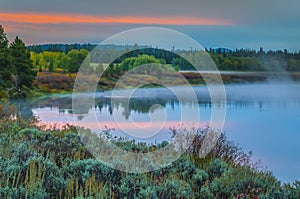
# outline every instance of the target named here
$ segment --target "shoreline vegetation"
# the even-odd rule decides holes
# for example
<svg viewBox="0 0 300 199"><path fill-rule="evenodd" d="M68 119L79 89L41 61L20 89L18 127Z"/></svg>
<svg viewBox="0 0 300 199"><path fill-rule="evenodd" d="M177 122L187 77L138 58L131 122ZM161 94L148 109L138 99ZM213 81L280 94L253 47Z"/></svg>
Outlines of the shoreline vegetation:
<svg viewBox="0 0 300 199"><path fill-rule="evenodd" d="M67 125L59 130L54 127L50 128L36 125L36 119L25 120L17 115L13 119L8 115L0 118L0 153L0 198L7 198L125 198L236 198L300 198L300 182L288 183L282 183L268 171L259 169L258 165L251 160L251 153L246 153L236 144L228 140L223 132L218 140L216 145L207 156L200 158L198 153L208 129L199 129L191 146L185 154L171 165L163 169L141 174L131 174L112 169L106 166L92 156L82 143L74 126ZM167 142L154 145L148 145L131 141L126 141L116 137L112 142L123 149L134 153L145 153L157 150L167 145ZM120 162L116 158L115 163L119 165L127 164ZM178 133L176 129L172 129L172 133Z"/></svg>
<svg viewBox="0 0 300 199"><path fill-rule="evenodd" d="M183 81L177 81L175 72L178 71L193 85L205 84L202 77L198 74L193 72L194 66L185 59L202 61L208 58L212 60L220 71L224 83L239 83L261 81L266 81L271 78L282 80L294 80L299 81L300 77L300 52L288 52L286 49L282 50L271 50L265 51L262 47L258 50L244 49L237 49L233 50L224 48L197 50L199 49L176 49L175 47L169 51L148 46L128 45L124 46L118 45L108 45L100 47L92 44L49 44L43 45L25 46L24 42L17 36L10 45L3 28L0 24L0 99L14 99L38 96L50 93L60 93L71 92L73 89L74 81L79 68L83 67L86 74L103 74L98 84L98 90L105 90L113 89L117 81L128 71L132 71L130 80L127 82L132 86L137 85L141 79L146 79L155 83L147 85L149 87L155 87L159 85L162 78L171 85L180 85ZM216 74L204 72L204 76L210 80L214 80ZM205 71L209 70L208 65L201 63L201 71ZM157 66L148 67L144 68L139 66L153 63ZM114 60L110 60L116 55L122 55ZM87 75L86 79L87 85L91 77Z"/></svg>
<svg viewBox="0 0 300 199"><path fill-rule="evenodd" d="M35 94L32 96L37 96L46 94L57 93L69 93L73 92L73 88L74 82L76 78L76 74L70 74L62 72L52 72L45 71L41 72L38 72L36 78L33 83L36 89L34 90ZM293 81L298 82L300 79L300 72L252 72L220 71L220 74L224 84L239 83L247 83L262 82L266 82L270 80L287 81ZM193 71L178 71L191 85L205 85L204 77L208 79L213 81L213 79L217 77L217 73L213 71L205 71L201 72ZM114 89L118 80L117 78L108 78L102 77L99 82L98 87L98 91L105 91ZM138 85L143 79L148 78L149 81L158 82L160 81L152 75L144 75L134 74L131 79L130 85L134 84ZM176 82L176 77L172 76L171 71L169 74L169 86L180 86L182 82ZM156 84L150 84L146 87L160 87L160 85ZM165 76L163 81L167 81ZM89 77L87 75L87 82Z"/></svg>

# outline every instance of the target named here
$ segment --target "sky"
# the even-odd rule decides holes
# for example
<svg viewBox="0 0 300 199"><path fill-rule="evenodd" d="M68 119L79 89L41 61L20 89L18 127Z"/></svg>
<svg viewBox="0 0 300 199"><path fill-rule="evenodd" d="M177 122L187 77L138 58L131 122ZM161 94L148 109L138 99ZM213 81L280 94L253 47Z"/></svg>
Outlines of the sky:
<svg viewBox="0 0 300 199"><path fill-rule="evenodd" d="M208 48L223 47L232 49L241 48L259 49L261 46L265 49L287 49L291 51L300 51L300 14L299 10L300 0L254 0L250 1L242 0L155 0L148 1L136 0L112 0L108 1L94 0L53 0L49 1L41 0L0 0L0 23L4 28L11 41L17 35L28 45L34 44L55 43L99 43L114 34L134 28L147 27L158 27L169 28L183 33L194 39L203 46Z"/></svg>

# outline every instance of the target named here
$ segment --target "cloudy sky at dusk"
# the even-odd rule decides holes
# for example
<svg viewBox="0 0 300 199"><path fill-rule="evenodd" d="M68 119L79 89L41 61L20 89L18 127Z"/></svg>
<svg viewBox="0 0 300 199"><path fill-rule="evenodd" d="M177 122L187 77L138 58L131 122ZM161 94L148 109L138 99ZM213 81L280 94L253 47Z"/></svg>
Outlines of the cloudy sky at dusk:
<svg viewBox="0 0 300 199"><path fill-rule="evenodd" d="M98 43L112 35L132 28L151 26L170 28L181 32L193 38L205 47L250 48L257 49L261 46L267 49L282 49L286 48L292 51L300 51L300 14L299 10L300 0L255 0L251 1L237 0L168 0L154 0L148 1L132 0L128 1L120 0L101 1L97 0L53 0L49 1L35 0L0 0L0 23L5 29L11 41L17 34L28 44L55 43Z"/></svg>

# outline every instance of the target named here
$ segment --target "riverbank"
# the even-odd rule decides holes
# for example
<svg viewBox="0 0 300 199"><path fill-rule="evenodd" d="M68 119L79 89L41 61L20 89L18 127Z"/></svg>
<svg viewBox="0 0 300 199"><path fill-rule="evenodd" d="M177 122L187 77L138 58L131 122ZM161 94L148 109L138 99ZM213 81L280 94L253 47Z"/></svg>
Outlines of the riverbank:
<svg viewBox="0 0 300 199"><path fill-rule="evenodd" d="M204 71L200 73L199 72L191 71L180 71L182 75L186 78L191 82L197 82L204 77L212 80L218 76L219 75L221 75L223 82L227 84L234 83L247 83L262 82L270 80L277 80L296 81L300 81L300 72L252 72L230 71Z"/></svg>
<svg viewBox="0 0 300 199"><path fill-rule="evenodd" d="M73 90L74 82L76 78L76 73L68 74L70 73L60 72L39 72L33 84L35 88L34 91L33 96L39 96L44 94L55 93L71 93ZM226 84L237 83L245 83L262 82L270 80L285 80L300 81L300 72L285 73L273 72L249 72L227 71L221 71L220 74L224 83ZM118 84L118 87L131 87L138 86L142 82L146 81L153 82L144 87L157 87L161 83L171 86L186 84L186 82L182 80L178 74L174 73L165 73L165 76L161 78L151 75L132 74L128 75L123 84ZM212 81L217 78L219 72L208 71L204 71L200 73L192 71L180 71L180 73L190 84L195 85L200 85L205 84L203 77ZM98 89L104 91L113 89L118 81L117 77L110 78L102 77L99 82ZM90 81L89 76L86 76L86 82Z"/></svg>

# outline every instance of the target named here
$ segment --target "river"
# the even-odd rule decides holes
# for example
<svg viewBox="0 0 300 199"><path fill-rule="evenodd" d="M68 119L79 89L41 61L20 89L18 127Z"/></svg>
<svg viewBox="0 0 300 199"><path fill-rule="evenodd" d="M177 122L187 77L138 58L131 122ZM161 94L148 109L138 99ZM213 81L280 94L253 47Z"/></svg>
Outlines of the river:
<svg viewBox="0 0 300 199"><path fill-rule="evenodd" d="M300 178L300 143L300 84L294 83L272 82L268 83L240 84L227 84L225 87L227 96L227 100L217 105L226 107L226 118L223 130L229 139L237 143L246 151L253 151L253 159L262 161L261 165L271 171L276 177L286 182L291 182ZM86 107L86 111L81 114L74 115L72 111L72 94L56 95L52 95L24 102L20 107L23 107L23 114L37 116L41 122L59 126L67 123L74 124L74 117L78 120L83 121L87 121L85 127L97 130L101 130L110 129L111 135L125 137L132 139L126 132L137 126L148 130L155 127L155 121L150 121L149 112L153 116L164 113L166 116L166 122L163 128L155 135L148 138L135 138L135 140L151 143L158 143L171 138L170 127L177 127L181 121L181 108L193 110L196 106L200 111L200 120L199 125L203 127L207 126L210 120L212 103L210 101L210 96L205 86L194 86L194 90L197 96L197 101L193 100L186 100L182 103L178 101L172 92L165 88L145 88L137 90L134 95L130 100L128 106L126 106L127 99L121 96L115 97L111 103L112 95L111 91L96 93L95 106L91 107ZM99 123L94 123L88 122L89 114L96 113ZM116 122L114 116L117 115L122 122ZM130 121L135 121L133 125Z"/></svg>

